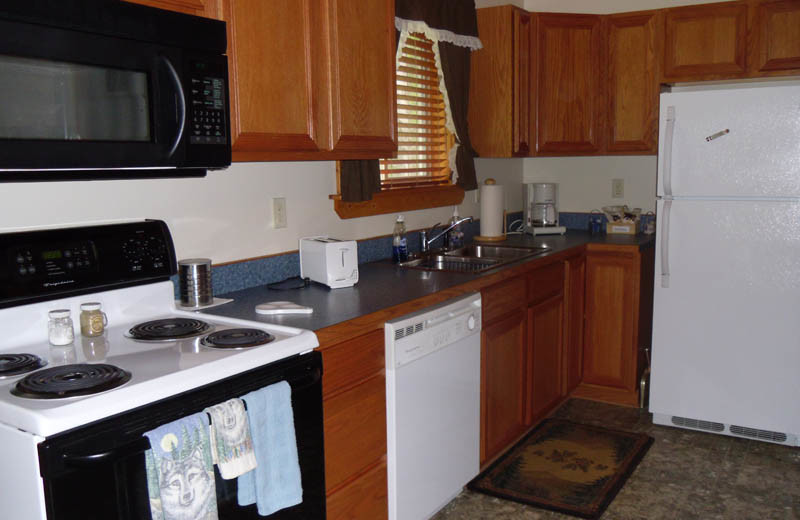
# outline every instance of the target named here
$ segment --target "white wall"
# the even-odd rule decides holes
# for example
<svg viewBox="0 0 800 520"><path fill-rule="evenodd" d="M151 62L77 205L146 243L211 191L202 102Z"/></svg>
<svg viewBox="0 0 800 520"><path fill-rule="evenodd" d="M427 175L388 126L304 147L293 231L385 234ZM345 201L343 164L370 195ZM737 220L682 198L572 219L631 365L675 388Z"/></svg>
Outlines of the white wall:
<svg viewBox="0 0 800 520"><path fill-rule="evenodd" d="M339 219L328 196L335 192L335 166L332 161L290 163L239 163L223 171L210 172L206 178L180 179L0 184L0 232L23 228L147 218L163 219L170 225L179 258L208 257L215 263L245 259L297 249L297 239L302 236L326 234L342 238L362 239L391 233L395 214L344 220ZM495 177L499 183L521 184L522 162L478 160L479 178ZM417 229L450 219L452 207L410 212L405 215L409 229ZM272 229L272 197L286 197L288 228ZM480 214L474 196L468 193L460 212L461 216ZM521 210L520 190L510 190L507 195L508 205Z"/></svg>
<svg viewBox="0 0 800 520"><path fill-rule="evenodd" d="M524 159L523 182L559 182L559 210L567 212L587 212L593 209L599 209L603 206L626 204L631 208L638 207L646 211L655 211L656 156L603 156L597 157L536 158ZM612 179L622 179L624 186L624 198L612 198Z"/></svg>

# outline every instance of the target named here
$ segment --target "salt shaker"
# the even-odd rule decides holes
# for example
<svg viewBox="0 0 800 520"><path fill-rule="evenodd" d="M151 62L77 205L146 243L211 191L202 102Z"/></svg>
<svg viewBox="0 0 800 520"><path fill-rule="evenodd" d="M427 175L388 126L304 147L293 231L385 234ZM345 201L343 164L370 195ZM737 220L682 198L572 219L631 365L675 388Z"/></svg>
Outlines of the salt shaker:
<svg viewBox="0 0 800 520"><path fill-rule="evenodd" d="M50 344L57 346L68 345L74 341L74 332L73 323L68 309L57 309L49 312L48 335Z"/></svg>
<svg viewBox="0 0 800 520"><path fill-rule="evenodd" d="M81 334L86 337L93 337L102 335L107 324L107 318L104 312L101 311L101 304L97 302L88 302L80 305L81 312L80 315L80 322Z"/></svg>

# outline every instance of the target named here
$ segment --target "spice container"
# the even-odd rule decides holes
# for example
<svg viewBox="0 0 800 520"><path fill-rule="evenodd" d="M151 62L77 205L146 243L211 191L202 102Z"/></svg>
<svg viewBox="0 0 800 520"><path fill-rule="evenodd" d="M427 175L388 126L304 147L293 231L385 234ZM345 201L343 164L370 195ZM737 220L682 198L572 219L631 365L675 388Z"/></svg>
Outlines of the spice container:
<svg viewBox="0 0 800 520"><path fill-rule="evenodd" d="M88 302L80 305L81 312L80 315L80 327L82 336L93 337L102 335L107 324L107 319L106 314L101 311L101 304L98 302Z"/></svg>
<svg viewBox="0 0 800 520"><path fill-rule="evenodd" d="M59 346L71 344L74 340L74 332L73 323L68 309L57 309L49 312L48 333L49 342L53 345Z"/></svg>

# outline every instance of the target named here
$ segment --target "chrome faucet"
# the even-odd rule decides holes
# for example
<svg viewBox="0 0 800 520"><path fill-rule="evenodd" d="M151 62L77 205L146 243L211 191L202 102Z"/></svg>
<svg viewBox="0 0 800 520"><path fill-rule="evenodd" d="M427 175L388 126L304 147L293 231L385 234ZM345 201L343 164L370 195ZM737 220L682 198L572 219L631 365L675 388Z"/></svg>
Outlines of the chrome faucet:
<svg viewBox="0 0 800 520"><path fill-rule="evenodd" d="M466 222L470 222L474 219L470 216L459 219L443 230L438 234L429 239L427 238L429 233L432 234L439 224L438 223L431 227L429 231L424 230L420 231L421 249L420 247L422 253L428 252L430 248L430 244L448 233L457 226Z"/></svg>

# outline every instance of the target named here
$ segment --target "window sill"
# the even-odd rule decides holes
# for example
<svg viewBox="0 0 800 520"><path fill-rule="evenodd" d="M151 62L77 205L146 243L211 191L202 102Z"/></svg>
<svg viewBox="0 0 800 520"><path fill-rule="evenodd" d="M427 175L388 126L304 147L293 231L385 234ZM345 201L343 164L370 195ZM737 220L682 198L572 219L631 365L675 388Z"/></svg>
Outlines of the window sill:
<svg viewBox="0 0 800 520"><path fill-rule="evenodd" d="M345 202L341 200L341 195L330 195L334 202L334 209L341 219L347 219L368 216L456 205L462 203L464 196L464 190L457 186L439 186L433 187L402 189L383 191L375 194L371 200L362 202Z"/></svg>

